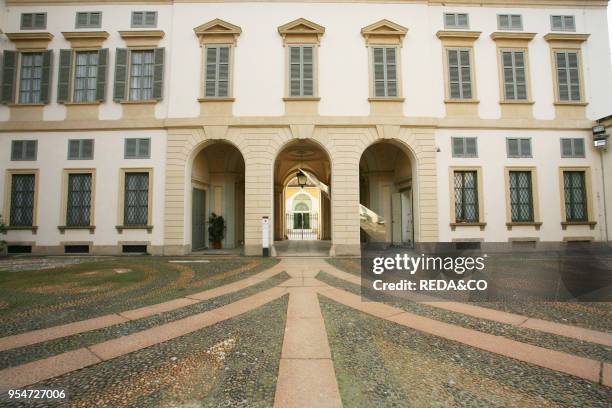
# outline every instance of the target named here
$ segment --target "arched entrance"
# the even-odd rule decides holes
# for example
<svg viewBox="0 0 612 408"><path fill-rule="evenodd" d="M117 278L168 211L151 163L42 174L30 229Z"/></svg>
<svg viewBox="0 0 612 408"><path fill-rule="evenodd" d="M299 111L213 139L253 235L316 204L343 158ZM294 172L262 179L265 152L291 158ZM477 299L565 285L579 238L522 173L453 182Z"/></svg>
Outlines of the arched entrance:
<svg viewBox="0 0 612 408"><path fill-rule="evenodd" d="M331 163L329 157L322 147L313 141L305 140L295 140L286 145L278 155L275 162L274 171L274 244L277 255L328 255L331 244L331 203L330 199L331 187Z"/></svg>
<svg viewBox="0 0 612 408"><path fill-rule="evenodd" d="M415 234L414 215L415 210L413 192L415 188L415 166L409 155L394 142L382 141L369 146L362 154L359 167L360 193L360 210L361 242L368 244L381 244L410 247L414 245Z"/></svg>
<svg viewBox="0 0 612 408"><path fill-rule="evenodd" d="M191 247L192 251L208 249L213 245L208 229L210 217L213 213L223 218L225 226L223 237L220 243L221 248L228 250L239 249L244 245L244 235L245 165L243 157L239 150L232 144L225 142L214 142L206 146L195 155L191 169Z"/></svg>

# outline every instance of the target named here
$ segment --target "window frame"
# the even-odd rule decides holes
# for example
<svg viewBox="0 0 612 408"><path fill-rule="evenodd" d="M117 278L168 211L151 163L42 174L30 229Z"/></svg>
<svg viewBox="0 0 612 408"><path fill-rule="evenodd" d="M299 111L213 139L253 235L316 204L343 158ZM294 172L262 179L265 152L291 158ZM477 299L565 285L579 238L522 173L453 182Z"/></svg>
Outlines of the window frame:
<svg viewBox="0 0 612 408"><path fill-rule="evenodd" d="M452 232L458 227L466 226L467 227L476 226L480 227L481 232L486 226L484 209L483 178L482 166L451 166L449 169L449 179L450 225ZM475 172L477 178L476 182L478 206L478 218L477 222L472 222L468 223L464 222L457 222L455 208L456 203L455 200L455 193L454 178L456 172L464 172L466 171Z"/></svg>
<svg viewBox="0 0 612 408"><path fill-rule="evenodd" d="M568 159L578 158L578 159L582 158L586 158L586 148L587 144L583 137L563 137L558 140L560 140L560 144L561 158L563 159L567 158ZM568 156L563 154L563 141L565 140L571 140L572 153ZM583 155L576 155L575 150L575 141L577 140L581 140L583 145Z"/></svg>
<svg viewBox="0 0 612 408"><path fill-rule="evenodd" d="M465 29L469 30L470 28L470 24L469 13L455 12L444 12L443 15L443 25L445 29ZM466 17L466 22L467 22L465 26L460 26L458 23L458 16L461 15L465 15ZM454 24L451 26L447 25L447 21L446 18L449 14L454 16Z"/></svg>
<svg viewBox="0 0 612 408"><path fill-rule="evenodd" d="M156 47L133 47L128 49L128 56L126 90L126 102L146 102L153 101L157 102L157 100L153 98L153 94L155 83L154 81L155 77L155 51ZM144 98L137 99L133 99L131 93L131 85L133 77L132 73L133 59L134 52L139 53L150 52L152 56L152 60L151 87L151 98L143 99ZM147 88L140 87L139 90L141 92ZM144 78L141 75L140 78Z"/></svg>
<svg viewBox="0 0 612 408"><path fill-rule="evenodd" d="M500 80L500 91L501 101L505 103L531 103L531 80L529 70L529 63L528 48L518 47L500 47L498 50L499 68ZM506 91L505 73L504 56L506 52L512 52L513 62L512 68L513 70L513 78L516 78L515 53L519 52L523 53L523 66L525 82L525 90L526 98L520 99L516 97L512 99L508 98ZM515 96L518 96L517 87L518 83L514 80L513 84L514 88Z"/></svg>
<svg viewBox="0 0 612 408"><path fill-rule="evenodd" d="M124 159L126 160L139 159L143 160L150 159L151 155L152 145L150 137L125 137L124 140ZM138 153L140 145L142 140L148 140L149 145L148 154L147 156L140 156L137 154L133 156L129 156L127 153L127 140L136 140L136 153Z"/></svg>
<svg viewBox="0 0 612 408"><path fill-rule="evenodd" d="M445 91L446 97L445 102L477 102L475 75L474 58L473 46L445 46L443 55L444 59L443 63L445 70ZM449 58L449 51L455 51L459 52L459 57L461 51L468 51L470 66L470 90L471 94L470 98L461 97L459 98L452 97L451 88ZM460 86L460 92L463 95L463 90ZM459 65L459 74L461 70L461 65ZM461 80L461 75L459 75L460 78Z"/></svg>
<svg viewBox="0 0 612 408"><path fill-rule="evenodd" d="M593 203L594 201L593 196L591 167L585 166L561 166L559 169L559 182L560 204L561 225L563 230L567 229L567 227L574 225L587 225L592 230L594 229L597 223L595 217ZM585 209L587 213L587 217L586 221L568 221L566 216L565 201L564 174L567 171L579 171L584 172L586 203Z"/></svg>
<svg viewBox="0 0 612 408"><path fill-rule="evenodd" d="M67 229L89 229L92 234L95 228L96 188L96 168L64 168L62 176L62 199L60 209L60 225L58 228L62 234ZM69 176L75 174L91 174L90 207L90 216L89 225L83 226L71 226L67 224L68 198L69 192L68 188Z"/></svg>
<svg viewBox="0 0 612 408"><path fill-rule="evenodd" d="M286 58L286 85L286 99L310 99L318 97L318 44L313 42L312 43L306 42L287 42L285 46L286 50L285 54ZM300 48L300 95L291 95L291 48ZM305 47L312 48L312 95L304 95L303 74L303 50Z"/></svg>
<svg viewBox="0 0 612 408"><path fill-rule="evenodd" d="M36 106L45 104L42 100L43 85L42 81L44 66L44 60L45 50L28 50L26 51L18 50L18 64L17 68L16 81L15 104L25 106L31 105ZM39 54L41 57L41 63L40 67L41 73L41 77L39 78L40 84L40 89L38 90L39 96L39 102L22 102L21 99L23 80L22 76L23 64L23 59L24 55L29 55L31 54ZM28 80L32 81L35 79L31 76ZM32 94L33 90L29 90L31 96ZM53 71L50 71L51 76ZM49 91L51 92L51 88ZM50 82L51 84L51 77Z"/></svg>
<svg viewBox="0 0 612 408"><path fill-rule="evenodd" d="M70 100L72 104L95 104L99 103L97 98L98 75L100 63L100 48L80 48L78 49L73 49L72 54L71 69L69 94ZM97 53L96 62L96 82L95 80L96 86L94 90L94 96L93 100L79 101L76 100L76 95L77 87L76 89L77 73L77 59L79 53L85 53L92 54ZM104 86L107 86L106 81ZM88 68L90 65L87 65ZM107 67L108 70L108 64Z"/></svg>
<svg viewBox="0 0 612 408"><path fill-rule="evenodd" d="M580 105L585 103L585 92L583 72L583 66L582 53L580 48L555 47L551 47L551 52L553 76L553 80L555 100L555 104L565 104L569 105L576 104ZM577 56L578 85L579 87L580 99L576 100L568 99L570 100L561 100L560 95L558 70L557 61L557 53L575 53ZM571 90L571 82L569 85Z"/></svg>
<svg viewBox="0 0 612 408"><path fill-rule="evenodd" d="M507 158L519 159L522 158L533 158L533 154L532 137L506 137L506 144ZM510 141L515 140L519 141L518 146L518 151L519 151L518 155L510 155ZM523 140L529 140L529 154L527 155L522 153L522 144L519 142Z"/></svg>
<svg viewBox="0 0 612 408"><path fill-rule="evenodd" d="M16 230L30 230L34 233L36 233L38 226L37 222L38 220L38 202L40 178L38 169L7 169L5 179L5 192L3 212L7 214L5 221L7 230L15 229ZM12 179L14 175L21 175L24 174L34 174L34 192L33 203L32 226L14 226L10 224L11 215L12 191Z"/></svg>
<svg viewBox="0 0 612 408"><path fill-rule="evenodd" d="M576 20L575 15L565 15L553 14L555 15L550 15L550 25L551 31L562 32L575 32L576 30ZM556 17L561 17L562 25L563 26L559 29L555 29L553 23L553 19ZM567 16L572 18L574 27L568 29L566 26L566 20Z"/></svg>
<svg viewBox="0 0 612 408"><path fill-rule="evenodd" d="M47 27L47 12L30 12L28 13L21 13L20 16L20 30L45 30ZM43 15L44 17L44 23L42 27L36 27L34 24L36 15ZM24 27L23 22L24 15L32 15L32 27Z"/></svg>
<svg viewBox="0 0 612 408"><path fill-rule="evenodd" d="M37 161L38 141L37 139L17 139L11 140L10 157L10 161ZM31 160L26 157L26 142L34 142L35 147L34 150L34 156ZM18 157L13 157L13 146L15 142L20 142L24 143L22 146L21 156L17 158Z"/></svg>
<svg viewBox="0 0 612 408"><path fill-rule="evenodd" d="M506 225L508 230L512 230L513 227L520 226L531 226L538 230L542 224L540 210L539 192L538 185L537 168L534 166L506 166L504 169L506 212ZM512 207L510 191L510 172L527 172L531 173L531 199L532 221L512 221Z"/></svg>
<svg viewBox="0 0 612 408"><path fill-rule="evenodd" d="M98 28L98 29L102 27L102 22L103 12L101 11L76 11L75 14L75 29L81 29ZM83 25L79 25L78 20L78 18L79 14L86 14L87 16L87 24ZM99 14L99 23L96 25L92 25L91 22L91 15L94 14Z"/></svg>
<svg viewBox="0 0 612 408"><path fill-rule="evenodd" d="M93 160L95 156L95 138L69 138L67 144L67 160ZM79 153L77 157L70 157L70 143L74 141L79 141ZM83 157L82 153L83 151L83 143L87 141L92 141L91 157Z"/></svg>
<svg viewBox="0 0 612 408"><path fill-rule="evenodd" d="M221 100L228 99L233 97L233 76L234 54L234 45L230 43L204 43L201 45L202 51L202 61L200 95L201 93L201 99L207 99ZM208 66L207 59L207 52L208 48L215 48L219 49L224 47L228 48L228 94L225 96L218 96L219 80L218 69L219 63L216 64L217 73L215 81L215 96L206 96L206 78ZM220 51L217 51L217 56L219 55Z"/></svg>
<svg viewBox="0 0 612 408"><path fill-rule="evenodd" d="M149 234L153 228L153 178L154 172L153 168L148 167L140 168L134 167L136 168L121 168L119 171L119 186L118 209L118 222L116 228L120 234L125 229L145 229ZM148 204L147 225L124 225L125 195L126 192L125 187L126 174L130 173L148 173Z"/></svg>
<svg viewBox="0 0 612 408"><path fill-rule="evenodd" d="M138 29L146 28L150 29L153 28L157 28L158 22L158 11L152 10L132 10L130 16L130 28L140 28ZM136 13L143 13L143 23L141 24L134 24L134 14ZM146 14L149 13L154 13L155 17L155 21L152 25L146 24Z"/></svg>
<svg viewBox="0 0 612 408"><path fill-rule="evenodd" d="M478 137L474 136L451 136L451 158L478 158ZM463 153L456 155L454 151L454 139L463 139ZM475 152L473 155L467 153L467 139L475 139Z"/></svg>
<svg viewBox="0 0 612 408"><path fill-rule="evenodd" d="M506 13L499 13L501 14L497 14L497 26L498 30L503 31L522 31L523 29L523 18L522 14ZM501 17L503 16L507 16L509 17L510 27L506 28L501 27ZM512 24L512 17L514 17L517 16L520 18L520 23L519 27L514 27Z"/></svg>

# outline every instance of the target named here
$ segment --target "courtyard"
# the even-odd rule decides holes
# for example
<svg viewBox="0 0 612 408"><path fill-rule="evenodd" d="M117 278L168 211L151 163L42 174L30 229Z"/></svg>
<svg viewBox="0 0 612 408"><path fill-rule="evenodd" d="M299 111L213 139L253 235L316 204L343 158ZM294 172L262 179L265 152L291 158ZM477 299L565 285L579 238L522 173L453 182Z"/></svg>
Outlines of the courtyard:
<svg viewBox="0 0 612 408"><path fill-rule="evenodd" d="M197 255L186 257L13 257L0 260L0 406L49 407L379 407L421 406L608 407L612 398L612 306L608 303L568 303L542 302L530 304L407 301L389 297L376 302L361 299L359 258L326 259L317 257L253 258ZM65 399L9 398L9 390L63 390Z"/></svg>

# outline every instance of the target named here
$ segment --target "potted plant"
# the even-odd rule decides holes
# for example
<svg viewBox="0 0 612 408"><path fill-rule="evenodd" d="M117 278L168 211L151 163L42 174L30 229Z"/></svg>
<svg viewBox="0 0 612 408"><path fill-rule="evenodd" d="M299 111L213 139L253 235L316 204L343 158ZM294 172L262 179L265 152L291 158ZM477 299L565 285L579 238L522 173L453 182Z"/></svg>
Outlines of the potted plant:
<svg viewBox="0 0 612 408"><path fill-rule="evenodd" d="M221 242L224 237L226 227L225 222L223 217L217 215L213 212L209 217L208 221L209 225L208 228L209 240L212 244L212 248L219 249L223 246Z"/></svg>

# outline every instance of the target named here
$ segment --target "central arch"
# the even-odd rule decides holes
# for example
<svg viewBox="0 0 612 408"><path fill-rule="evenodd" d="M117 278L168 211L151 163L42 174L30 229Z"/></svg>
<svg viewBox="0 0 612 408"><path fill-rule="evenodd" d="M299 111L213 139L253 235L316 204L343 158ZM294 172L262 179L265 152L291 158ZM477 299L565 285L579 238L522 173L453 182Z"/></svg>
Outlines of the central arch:
<svg viewBox="0 0 612 408"><path fill-rule="evenodd" d="M287 143L280 151L275 160L274 167L274 245L277 255L303 255L307 254L328 255L331 245L331 160L324 148L314 141L307 139L299 139ZM303 173L306 177L306 183L301 185L298 179L298 173Z"/></svg>

